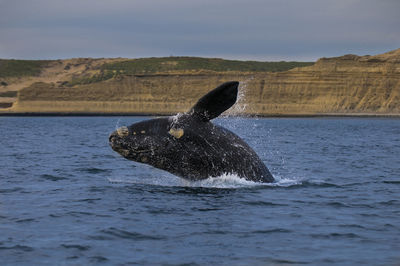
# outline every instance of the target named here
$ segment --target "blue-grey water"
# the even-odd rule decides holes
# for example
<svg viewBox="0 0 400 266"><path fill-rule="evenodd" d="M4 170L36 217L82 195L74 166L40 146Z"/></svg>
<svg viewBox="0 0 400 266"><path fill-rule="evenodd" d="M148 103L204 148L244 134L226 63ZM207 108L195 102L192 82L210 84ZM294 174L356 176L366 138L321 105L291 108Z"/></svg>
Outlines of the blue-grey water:
<svg viewBox="0 0 400 266"><path fill-rule="evenodd" d="M232 118L218 119L214 122L230 129L246 140L257 152L276 178L276 183L264 185L246 181L230 175L198 182L189 182L162 171L126 160L111 150L108 144L108 136L116 127L147 119L140 117L0 117L0 265L129 265L289 265L305 264L316 265L400 265L400 119L327 118L323 119L244 119Z"/></svg>

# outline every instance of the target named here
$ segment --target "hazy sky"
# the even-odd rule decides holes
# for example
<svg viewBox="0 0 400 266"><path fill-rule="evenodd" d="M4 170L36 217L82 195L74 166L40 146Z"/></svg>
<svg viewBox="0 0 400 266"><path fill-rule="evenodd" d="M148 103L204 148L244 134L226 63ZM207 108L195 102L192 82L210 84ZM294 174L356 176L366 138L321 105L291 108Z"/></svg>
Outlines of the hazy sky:
<svg viewBox="0 0 400 266"><path fill-rule="evenodd" d="M362 55L369 54L376 54L400 48L400 0L201 0L67 0L0 0L0 58L41 59L50 59L80 57L127 57L131 58L157 56L196 56L259 60L315 60L320 57L337 56L350 53Z"/></svg>

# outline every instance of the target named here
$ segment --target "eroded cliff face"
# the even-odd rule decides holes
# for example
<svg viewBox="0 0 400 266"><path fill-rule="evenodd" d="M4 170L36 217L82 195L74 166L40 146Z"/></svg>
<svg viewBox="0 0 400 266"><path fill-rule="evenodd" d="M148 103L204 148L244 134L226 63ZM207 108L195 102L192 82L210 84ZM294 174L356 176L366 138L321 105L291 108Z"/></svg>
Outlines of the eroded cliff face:
<svg viewBox="0 0 400 266"><path fill-rule="evenodd" d="M348 55L336 58L323 58L317 61L315 66L300 68L285 72L266 74L255 79L246 99L251 103L249 112L267 115L274 114L400 114L400 49L383 55L361 57L352 55Z"/></svg>
<svg viewBox="0 0 400 266"><path fill-rule="evenodd" d="M147 75L120 75L108 80L82 85L77 85L70 87L57 83L39 82L31 85L19 91L17 101L8 112L33 112L44 113L48 112L79 113L120 113L151 114L169 114L188 110L201 96L221 83L230 80L236 80L241 81L241 96L235 114L272 115L339 115L345 114L360 115L367 114L390 115L400 115L400 49L391 52L375 56L361 56L350 55L334 58L323 58L317 61L315 65L307 67L293 69L285 72L271 73L214 72L208 71L173 73L162 73Z"/></svg>
<svg viewBox="0 0 400 266"><path fill-rule="evenodd" d="M247 79L247 75L239 74L232 75L226 74L217 74L210 73L206 74L177 74L134 76L128 76L124 75L117 78L98 83L71 87L56 86L51 84L43 83L36 83L31 86L20 91L17 102L12 109L21 112L66 112L89 113L121 113L152 114L169 114L188 110L201 96L220 84L226 81L237 79L242 80Z"/></svg>

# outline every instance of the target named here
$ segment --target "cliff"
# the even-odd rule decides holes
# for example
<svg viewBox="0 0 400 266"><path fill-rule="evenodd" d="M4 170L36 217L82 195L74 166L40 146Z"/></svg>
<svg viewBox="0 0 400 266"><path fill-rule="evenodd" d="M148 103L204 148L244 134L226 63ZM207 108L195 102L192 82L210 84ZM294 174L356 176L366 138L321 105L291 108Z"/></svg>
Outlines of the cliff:
<svg viewBox="0 0 400 266"><path fill-rule="evenodd" d="M347 55L335 58L323 58L317 61L315 65L309 67L299 68L285 72L264 74L253 81L252 88L248 94L249 112L265 115L296 114L304 115L313 114L346 114L361 115L365 114L378 115L400 114L400 49L391 52L375 56L365 56Z"/></svg>
<svg viewBox="0 0 400 266"><path fill-rule="evenodd" d="M138 66L125 59L75 59L52 62L40 76L19 82L25 84L19 90L12 107L2 110L8 113L101 113L110 114L114 113L137 114L169 114L188 110L200 96L225 81L234 80L241 80L241 96L238 104L232 112L239 114L247 114L268 116L275 115L400 115L400 49L383 54L374 56L363 56L349 55L333 58L322 58L312 65L276 72L266 71L262 68L247 67L242 64L238 69L231 65L229 71L223 71L219 68L189 67L186 60L185 67L181 67L182 63L177 58L160 61L156 68L146 65L145 70L138 71ZM18 83L11 80L11 86ZM47 74L47 79L42 77Z"/></svg>

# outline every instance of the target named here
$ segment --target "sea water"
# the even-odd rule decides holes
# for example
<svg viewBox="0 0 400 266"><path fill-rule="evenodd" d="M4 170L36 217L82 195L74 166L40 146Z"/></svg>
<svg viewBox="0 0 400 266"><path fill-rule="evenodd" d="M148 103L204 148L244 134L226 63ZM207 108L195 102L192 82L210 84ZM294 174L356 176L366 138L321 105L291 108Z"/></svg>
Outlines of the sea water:
<svg viewBox="0 0 400 266"><path fill-rule="evenodd" d="M191 182L145 165L126 160L110 149L107 138L115 128L150 118L140 117L0 117L0 265L125 265L130 264L149 265L296 265L300 264L325 265L400 265L400 119L329 118L263 119L224 118L213 121L236 133L252 146L277 180L271 184L260 184L244 180L229 174L201 181Z"/></svg>

